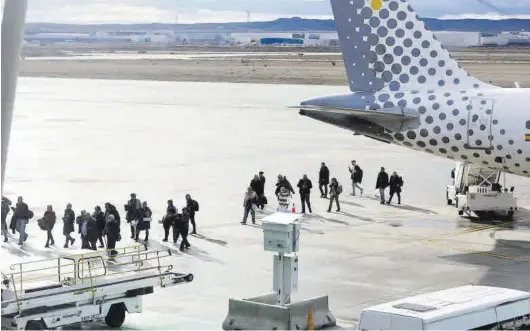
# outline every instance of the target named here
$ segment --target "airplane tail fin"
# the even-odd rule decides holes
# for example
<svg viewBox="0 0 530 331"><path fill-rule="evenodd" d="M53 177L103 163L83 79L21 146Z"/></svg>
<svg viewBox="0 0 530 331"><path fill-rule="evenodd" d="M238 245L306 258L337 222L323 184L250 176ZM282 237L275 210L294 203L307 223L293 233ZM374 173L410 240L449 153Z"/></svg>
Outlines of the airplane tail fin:
<svg viewBox="0 0 530 331"><path fill-rule="evenodd" d="M473 89L489 86L464 71L414 12L406 0L331 0L331 3L351 91L375 92L384 89L392 91L403 90L417 90L450 87L465 89Z"/></svg>

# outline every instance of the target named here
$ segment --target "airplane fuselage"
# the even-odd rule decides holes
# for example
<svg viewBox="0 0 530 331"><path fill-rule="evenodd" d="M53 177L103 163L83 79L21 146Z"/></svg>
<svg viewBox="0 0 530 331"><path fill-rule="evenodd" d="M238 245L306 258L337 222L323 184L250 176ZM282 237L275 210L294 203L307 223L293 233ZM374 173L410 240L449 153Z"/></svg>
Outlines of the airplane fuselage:
<svg viewBox="0 0 530 331"><path fill-rule="evenodd" d="M391 92L385 89L375 93L361 92L317 98L301 102L301 114L360 133L373 138L417 150L459 161L464 161L483 166L500 169L522 176L530 176L530 141L525 141L525 135L530 133L530 89L514 88L490 88L477 90L440 89L423 91L407 91ZM417 121L410 121L396 127L395 122L375 122L347 114L348 108L353 109L375 110L384 111L388 109L404 108L418 113ZM304 110L304 106L323 106L344 110L341 114Z"/></svg>

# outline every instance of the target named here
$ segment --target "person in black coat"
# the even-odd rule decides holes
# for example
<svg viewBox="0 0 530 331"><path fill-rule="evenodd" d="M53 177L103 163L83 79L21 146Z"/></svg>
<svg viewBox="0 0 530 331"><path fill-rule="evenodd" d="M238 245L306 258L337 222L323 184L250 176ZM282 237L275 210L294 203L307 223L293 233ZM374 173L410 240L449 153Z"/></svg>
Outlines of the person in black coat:
<svg viewBox="0 0 530 331"><path fill-rule="evenodd" d="M401 202L401 197L400 192L401 194L403 184L403 180L401 176L399 176L395 170L389 180L389 186L390 196L388 201L387 204L390 204L394 194L396 194L398 198L398 204L402 203Z"/></svg>
<svg viewBox="0 0 530 331"><path fill-rule="evenodd" d="M139 232L141 231L145 231L145 236L144 241L146 242L148 241L150 226L151 225L152 213L151 209L149 208L146 201L145 200L142 204L142 208L140 211L140 220L138 226L138 231L137 231L135 240L138 241L139 239Z"/></svg>
<svg viewBox="0 0 530 331"><path fill-rule="evenodd" d="M170 212L174 214L178 213L177 212L176 208L173 203L173 199L172 201L171 199L167 201L167 204L166 213L170 213Z"/></svg>
<svg viewBox="0 0 530 331"><path fill-rule="evenodd" d="M185 198L186 200L186 206L190 221L193 227L191 234L196 234L196 232L195 213L199 211L199 205L197 201L191 198L190 194L186 194Z"/></svg>
<svg viewBox="0 0 530 331"><path fill-rule="evenodd" d="M164 238L162 241L166 242L168 241L169 231L173 225L177 213L177 209L176 208L173 204L173 200L168 200L168 204L166 212L166 215L162 218L162 222L164 230Z"/></svg>
<svg viewBox="0 0 530 331"><path fill-rule="evenodd" d="M63 221L63 235L66 237L65 242L64 248L69 248L69 242L72 246L75 241L75 239L69 234L75 231L74 224L74 223L76 219L75 213L72 209L72 204L68 203L64 212L64 215L62 219Z"/></svg>
<svg viewBox="0 0 530 331"><path fill-rule="evenodd" d="M295 192L291 184L287 179L286 176L278 175L278 180L276 184L275 196L276 195L277 197L282 187L284 187L293 194L295 194Z"/></svg>
<svg viewBox="0 0 530 331"><path fill-rule="evenodd" d="M121 219L120 215L115 205L112 204L108 202L106 203L105 204L105 218L107 219L109 215L113 215L114 216L114 220L117 222L118 226L119 227L120 227Z"/></svg>
<svg viewBox="0 0 530 331"><path fill-rule="evenodd" d="M180 251L183 251L191 246L187 239L189 231L189 223L190 219L189 214L185 206L182 210L182 214L178 214L174 219L175 220L173 234L173 240L176 245L179 235L183 237L180 245Z"/></svg>
<svg viewBox="0 0 530 331"><path fill-rule="evenodd" d="M104 248L103 235L103 231L105 227L106 224L105 215L102 210L100 206L96 206L94 212L92 216L95 220L96 222L96 226L98 234L98 237L100 244L99 248Z"/></svg>
<svg viewBox="0 0 530 331"><path fill-rule="evenodd" d="M324 162L321 162L321 167L319 171L319 189L321 193L321 198L327 198L328 192L329 179L330 173L328 168Z"/></svg>
<svg viewBox="0 0 530 331"><path fill-rule="evenodd" d="M128 200L126 207L125 205L127 223L130 223L131 239L135 239L138 231L138 224L140 220L141 206L141 201L137 198L135 193L130 193L130 200Z"/></svg>
<svg viewBox="0 0 530 331"><path fill-rule="evenodd" d="M263 210L265 205L267 204L267 200L264 194L265 188L266 179L263 171L260 171L259 174L259 179L261 183L261 186L263 189L262 195L258 196L259 200L258 203L258 207Z"/></svg>
<svg viewBox="0 0 530 331"><path fill-rule="evenodd" d="M376 182L376 186L375 188L379 190L381 202L379 203L384 204L385 202L385 190L389 185L389 177L387 173L385 172L385 168L381 166L381 169L378 175Z"/></svg>
<svg viewBox="0 0 530 331"><path fill-rule="evenodd" d="M251 180L250 185L252 189L256 194L258 198L257 206L261 207L262 206L261 202L263 202L264 188L264 184L260 178L259 175L255 175L253 179ZM263 206L264 208L264 203Z"/></svg>
<svg viewBox="0 0 530 331"><path fill-rule="evenodd" d="M89 244L88 249L95 250L97 250L96 246L98 238L99 238L99 234L96 220L88 213L86 215L86 221L87 233L86 240L87 240Z"/></svg>
<svg viewBox="0 0 530 331"><path fill-rule="evenodd" d="M56 222L56 214L54 210L53 212L53 208L52 205L48 205L46 210L43 216L44 223L46 232L47 232L47 239L46 243L45 248L48 248L50 244L53 246L55 245L54 240L52 233L52 231Z"/></svg>
<svg viewBox="0 0 530 331"><path fill-rule="evenodd" d="M305 213L305 205L307 204L309 212L310 213L312 213L311 205L310 200L310 192L312 188L312 184L311 180L309 180L306 174L304 174L302 179L300 179L297 186L299 189L299 191L301 199L302 213Z"/></svg>
<svg viewBox="0 0 530 331"><path fill-rule="evenodd" d="M109 257L113 257L118 253L115 249L117 240L118 242L121 238L120 231L120 227L113 214L109 214L106 219L106 226L104 230L104 234L106 235L107 239L107 250L110 250Z"/></svg>
<svg viewBox="0 0 530 331"><path fill-rule="evenodd" d="M250 185L250 186L257 195L259 196L263 195L264 188L263 187L258 175L255 175L253 179L251 180Z"/></svg>
<svg viewBox="0 0 530 331"><path fill-rule="evenodd" d="M1 232L4 236L4 242L8 242L8 238L7 231L8 231L7 227L7 223L6 221L8 213L9 215L11 202L8 198L2 196L1 213Z"/></svg>

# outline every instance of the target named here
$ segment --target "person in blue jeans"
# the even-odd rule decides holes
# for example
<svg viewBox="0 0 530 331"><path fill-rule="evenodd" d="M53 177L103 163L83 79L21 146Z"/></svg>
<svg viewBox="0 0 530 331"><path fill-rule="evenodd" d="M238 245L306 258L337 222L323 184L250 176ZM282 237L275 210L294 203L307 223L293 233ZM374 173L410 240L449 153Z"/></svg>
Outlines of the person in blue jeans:
<svg viewBox="0 0 530 331"><path fill-rule="evenodd" d="M16 220L16 228L19 233L19 239L18 243L21 247L27 239L28 235L25 230L28 222L31 217L28 205L23 201L23 197L19 196L14 212L14 216Z"/></svg>
<svg viewBox="0 0 530 331"><path fill-rule="evenodd" d="M376 183L376 190L379 189L380 196L381 202L380 200L380 204L385 204L385 190L389 185L389 177L387 173L385 172L385 168L381 166L381 169L378 175Z"/></svg>
<svg viewBox="0 0 530 331"><path fill-rule="evenodd" d="M257 205L258 199L256 192L253 191L251 187L248 187L247 191L245 194L243 206L244 206L244 216L242 221L241 224L246 224L249 213L251 214L252 219L252 223L255 224L255 209Z"/></svg>

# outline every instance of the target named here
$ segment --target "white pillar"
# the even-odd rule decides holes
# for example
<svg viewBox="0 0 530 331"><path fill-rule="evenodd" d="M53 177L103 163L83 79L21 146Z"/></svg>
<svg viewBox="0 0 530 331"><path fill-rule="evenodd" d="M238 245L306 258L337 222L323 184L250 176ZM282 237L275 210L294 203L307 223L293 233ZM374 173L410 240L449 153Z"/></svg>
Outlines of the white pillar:
<svg viewBox="0 0 530 331"><path fill-rule="evenodd" d="M23 39L25 19L27 7L27 0L5 0L1 32L1 188L3 193L4 176L7 160L8 150L16 88L19 65L21 47Z"/></svg>

